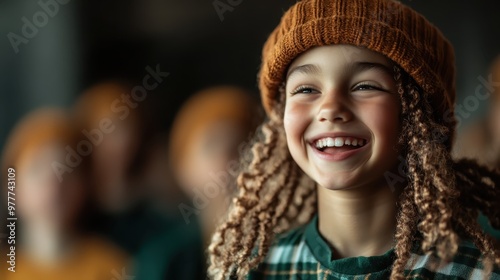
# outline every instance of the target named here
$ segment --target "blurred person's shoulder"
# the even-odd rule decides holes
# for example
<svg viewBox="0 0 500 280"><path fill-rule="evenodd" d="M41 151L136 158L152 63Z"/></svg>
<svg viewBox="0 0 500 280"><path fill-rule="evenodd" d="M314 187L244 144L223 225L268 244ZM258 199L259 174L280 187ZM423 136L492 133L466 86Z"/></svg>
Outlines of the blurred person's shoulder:
<svg viewBox="0 0 500 280"><path fill-rule="evenodd" d="M130 271L131 263L131 258L125 251L103 238L96 236L83 238L79 249L81 253L79 262L83 266L88 266L89 270L94 270L98 273L102 273L111 275L117 274L121 275L125 271Z"/></svg>
<svg viewBox="0 0 500 280"><path fill-rule="evenodd" d="M128 255L104 240L96 237L85 237L82 239L75 240L74 244L68 246L67 252L60 256L59 260L52 262L51 261L45 262L34 259L21 252L17 253L15 272L9 272L5 274L6 278L0 278L8 280L25 279L50 280L63 280L72 279L76 280L99 279L111 279L125 275L129 275L130 271L130 260Z"/></svg>

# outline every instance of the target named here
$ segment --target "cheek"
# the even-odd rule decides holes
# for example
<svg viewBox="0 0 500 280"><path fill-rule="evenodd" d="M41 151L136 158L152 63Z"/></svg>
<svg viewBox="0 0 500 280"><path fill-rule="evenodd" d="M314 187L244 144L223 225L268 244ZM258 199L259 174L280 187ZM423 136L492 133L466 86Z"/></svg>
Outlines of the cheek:
<svg viewBox="0 0 500 280"><path fill-rule="evenodd" d="M284 125L285 131L287 135L287 140L290 144L290 140L294 141L302 137L302 135L309 121L308 116L309 109L307 105L298 103L291 102L287 102L285 109L284 116Z"/></svg>
<svg viewBox="0 0 500 280"><path fill-rule="evenodd" d="M376 143L374 144L388 148L393 148L397 144L399 136L400 128L399 113L400 109L398 104L394 102L383 102L385 103L374 104L363 109L362 111L364 123L367 125L374 135Z"/></svg>

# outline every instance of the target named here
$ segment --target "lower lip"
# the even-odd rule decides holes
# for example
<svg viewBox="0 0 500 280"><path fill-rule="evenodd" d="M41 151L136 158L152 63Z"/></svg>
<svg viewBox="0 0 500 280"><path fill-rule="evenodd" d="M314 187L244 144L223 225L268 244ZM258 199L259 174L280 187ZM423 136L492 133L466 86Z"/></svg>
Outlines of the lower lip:
<svg viewBox="0 0 500 280"><path fill-rule="evenodd" d="M368 143L363 146L357 149L355 149L347 151L340 152L333 154L325 153L319 150L312 146L311 147L316 155L320 158L329 161L341 161L349 158L359 152L363 151L370 143Z"/></svg>

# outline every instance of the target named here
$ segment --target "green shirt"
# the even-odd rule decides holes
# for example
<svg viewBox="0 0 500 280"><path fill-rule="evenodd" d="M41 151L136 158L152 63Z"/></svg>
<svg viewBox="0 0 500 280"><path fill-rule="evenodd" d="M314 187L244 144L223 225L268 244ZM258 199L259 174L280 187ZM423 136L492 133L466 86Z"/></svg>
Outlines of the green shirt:
<svg viewBox="0 0 500 280"><path fill-rule="evenodd" d="M309 224L289 232L280 237L270 249L266 258L257 269L250 272L248 279L294 279L298 280L315 279L339 279L343 280L380 279L388 279L395 256L393 248L381 256L363 257L355 257L340 259L332 259L333 254L330 247L317 230L317 216ZM452 262L435 270L429 267L430 258L417 250L413 252L405 271L406 275L412 275L411 279L483 279L482 271L483 267L479 259L481 252L470 243L464 242L459 246L459 250ZM500 272L498 267L492 274L490 279L500 280Z"/></svg>

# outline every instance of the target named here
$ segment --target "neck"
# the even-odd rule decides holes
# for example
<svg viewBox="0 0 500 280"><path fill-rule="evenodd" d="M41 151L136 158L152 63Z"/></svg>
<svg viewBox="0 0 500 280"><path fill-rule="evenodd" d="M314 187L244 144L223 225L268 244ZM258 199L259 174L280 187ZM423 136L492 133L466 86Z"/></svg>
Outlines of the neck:
<svg viewBox="0 0 500 280"><path fill-rule="evenodd" d="M318 223L319 231L322 235L334 248L334 258L341 258L363 256L370 256L381 255L393 247L393 241L396 224L396 194L392 192L388 186L383 186L371 188L364 187L351 190L331 190L318 186Z"/></svg>
<svg viewBox="0 0 500 280"><path fill-rule="evenodd" d="M24 248L24 252L31 258L37 261L48 263L54 263L65 257L65 255L69 248L71 238L66 234L63 233L58 227L42 223L34 223L32 224L28 224L22 234Z"/></svg>

